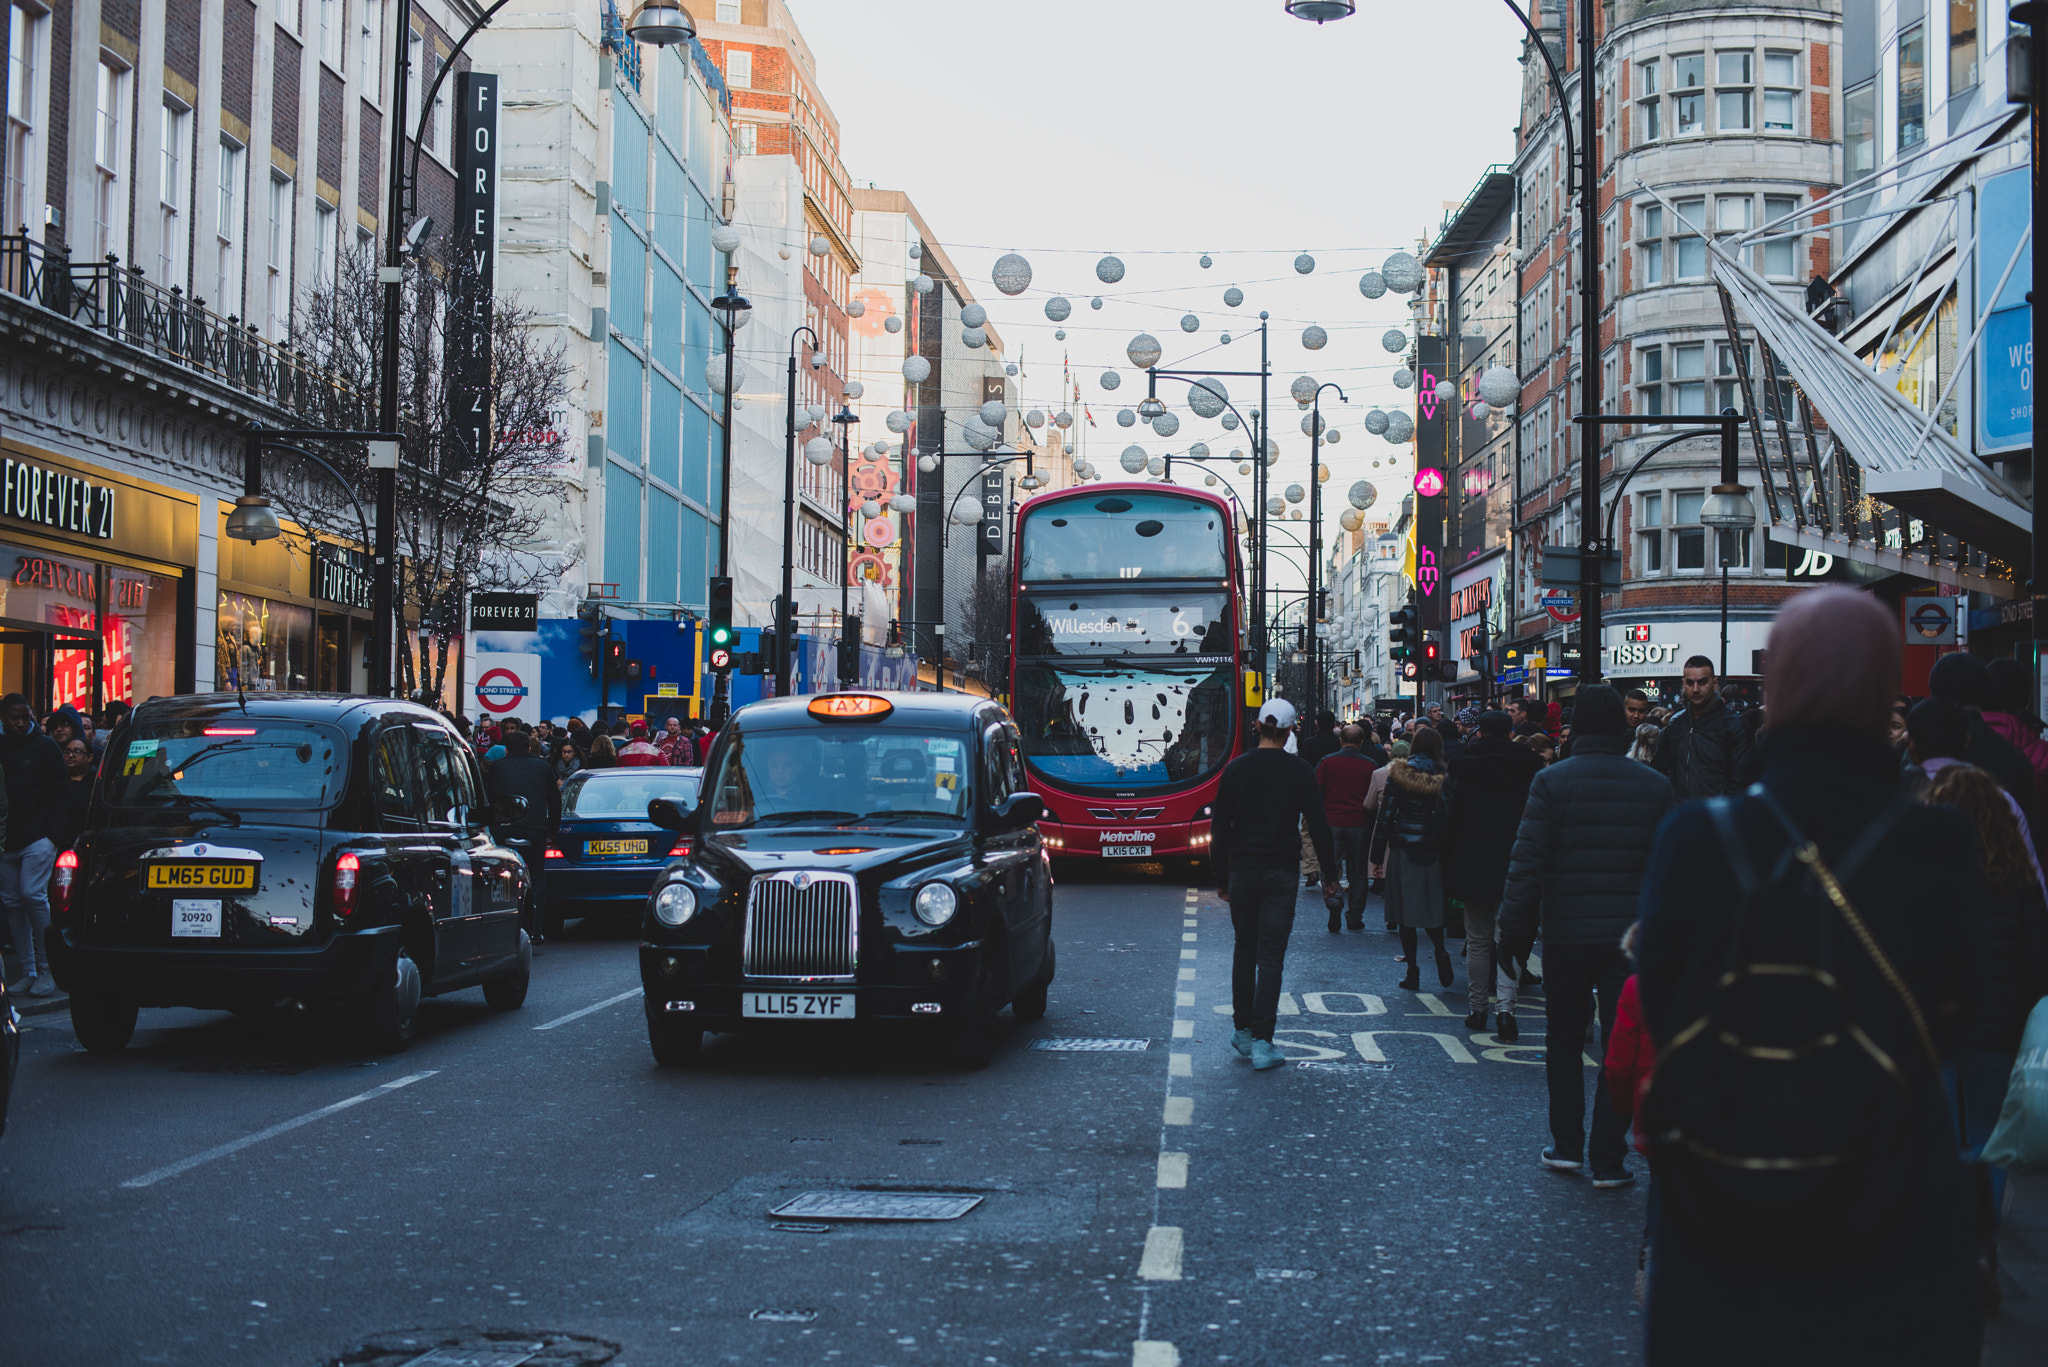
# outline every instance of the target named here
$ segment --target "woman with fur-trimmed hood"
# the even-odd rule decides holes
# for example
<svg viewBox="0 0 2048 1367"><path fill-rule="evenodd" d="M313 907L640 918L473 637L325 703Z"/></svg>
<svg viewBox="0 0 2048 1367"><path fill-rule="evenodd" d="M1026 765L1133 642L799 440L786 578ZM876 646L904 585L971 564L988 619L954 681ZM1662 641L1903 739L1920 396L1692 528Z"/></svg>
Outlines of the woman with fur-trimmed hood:
<svg viewBox="0 0 2048 1367"><path fill-rule="evenodd" d="M1378 807L1371 856L1374 863L1384 861L1387 869L1386 903L1390 920L1397 924L1408 969L1400 987L1410 991L1419 989L1418 930L1426 931L1433 945L1441 985L1449 988L1453 978L1452 961L1444 943L1445 899L1441 854L1443 802L1442 793L1446 775L1441 738L1431 728L1421 727L1412 736L1409 756L1392 761Z"/></svg>

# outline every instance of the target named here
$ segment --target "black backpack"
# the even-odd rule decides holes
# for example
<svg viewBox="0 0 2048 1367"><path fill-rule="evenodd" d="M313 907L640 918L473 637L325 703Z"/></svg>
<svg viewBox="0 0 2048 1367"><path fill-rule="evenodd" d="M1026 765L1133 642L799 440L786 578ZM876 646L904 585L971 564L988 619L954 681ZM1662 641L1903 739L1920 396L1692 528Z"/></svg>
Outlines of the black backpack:
<svg viewBox="0 0 2048 1367"><path fill-rule="evenodd" d="M1757 785L1748 798L1771 817L1785 839L1754 853L1737 832L1730 798L1707 804L1741 891L1724 963L1695 970L1714 974L1704 1009L1661 1050L1641 1106L1651 1163L1665 1209L1699 1244L1743 1260L1815 1265L1865 1255L1902 1215L1916 1188L1928 1107L1939 1106L1939 1062L1919 1006L1842 888L1914 802L1903 796L1882 810L1833 871L1772 797Z"/></svg>

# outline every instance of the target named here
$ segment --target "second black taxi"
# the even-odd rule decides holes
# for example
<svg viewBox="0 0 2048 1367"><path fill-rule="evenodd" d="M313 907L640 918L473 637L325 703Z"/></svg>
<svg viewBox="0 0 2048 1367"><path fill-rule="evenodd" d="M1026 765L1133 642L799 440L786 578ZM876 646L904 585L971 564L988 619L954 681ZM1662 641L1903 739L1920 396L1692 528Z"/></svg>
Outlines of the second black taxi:
<svg viewBox="0 0 2048 1367"><path fill-rule="evenodd" d="M1043 801L1026 789L1017 728L999 704L959 694L877 692L767 700L741 709L718 735L695 806L658 798L648 813L658 825L691 836L692 854L671 864L648 898L640 967L650 1042L657 1061L671 1065L695 1061L706 1033L775 1028L794 1033L885 1025L918 1026L969 1067L989 1061L1002 1008L1027 1021L1044 1015L1055 969L1050 868L1037 830Z"/></svg>

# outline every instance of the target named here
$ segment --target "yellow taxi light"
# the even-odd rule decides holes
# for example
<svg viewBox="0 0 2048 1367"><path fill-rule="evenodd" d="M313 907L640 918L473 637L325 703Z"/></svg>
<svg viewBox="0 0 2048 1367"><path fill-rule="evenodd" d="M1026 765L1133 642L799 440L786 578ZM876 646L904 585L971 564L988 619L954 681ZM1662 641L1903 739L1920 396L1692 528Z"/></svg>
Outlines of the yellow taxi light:
<svg viewBox="0 0 2048 1367"><path fill-rule="evenodd" d="M827 721L868 721L882 719L894 711L893 703L879 696L859 694L821 695L810 702L807 710L812 717Z"/></svg>

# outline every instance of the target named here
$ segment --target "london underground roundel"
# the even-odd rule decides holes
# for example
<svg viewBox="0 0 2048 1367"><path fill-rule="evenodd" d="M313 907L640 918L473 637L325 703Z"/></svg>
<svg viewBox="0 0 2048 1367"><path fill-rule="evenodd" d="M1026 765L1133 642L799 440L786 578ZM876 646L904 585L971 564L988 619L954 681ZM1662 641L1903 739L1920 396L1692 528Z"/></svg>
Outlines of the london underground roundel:
<svg viewBox="0 0 2048 1367"><path fill-rule="evenodd" d="M524 681L509 668L497 667L486 671L478 679L475 689L477 701L482 708L493 714L505 714L514 711L527 695L528 689Z"/></svg>

